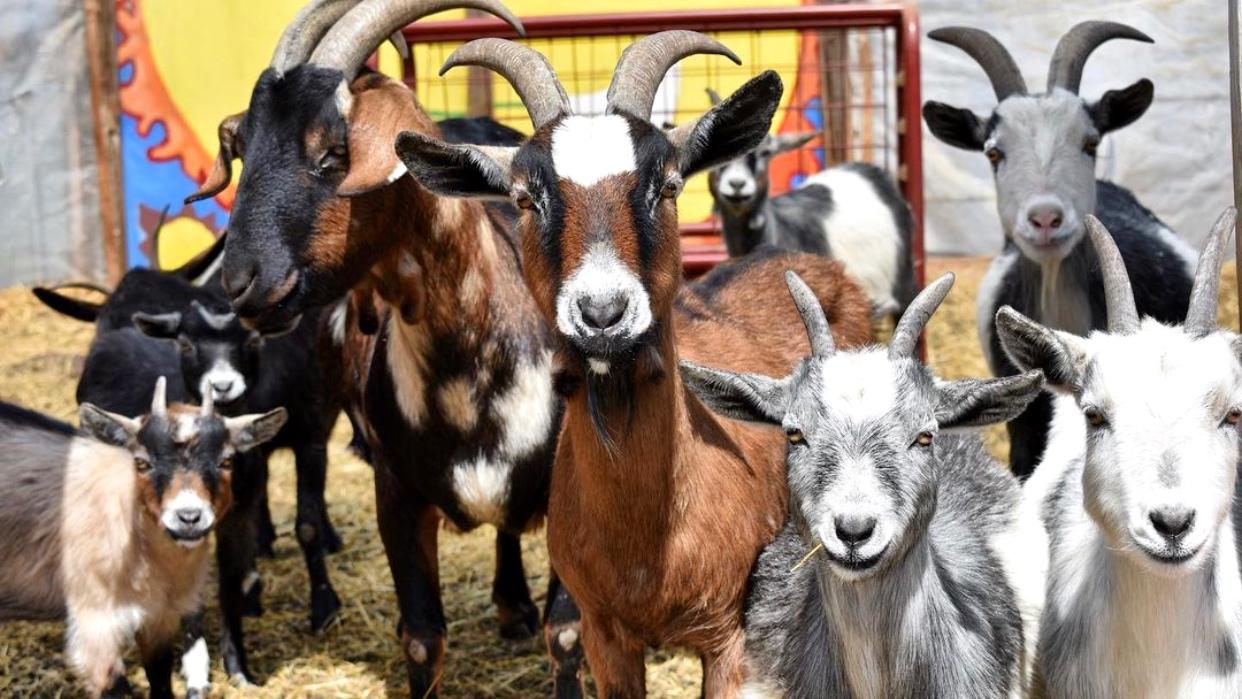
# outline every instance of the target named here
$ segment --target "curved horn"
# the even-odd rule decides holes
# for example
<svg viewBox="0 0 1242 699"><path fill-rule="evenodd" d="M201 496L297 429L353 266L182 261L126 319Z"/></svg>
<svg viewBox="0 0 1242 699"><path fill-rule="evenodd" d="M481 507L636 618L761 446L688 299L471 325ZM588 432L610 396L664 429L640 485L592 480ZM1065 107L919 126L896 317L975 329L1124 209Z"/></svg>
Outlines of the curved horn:
<svg viewBox="0 0 1242 699"><path fill-rule="evenodd" d="M235 313L231 311L221 314L214 313L201 304L198 300L191 300L191 308L196 311L210 327L216 330L223 330L236 318Z"/></svg>
<svg viewBox="0 0 1242 699"><path fill-rule="evenodd" d="M366 58L384 39L404 26L424 16L451 9L474 9L489 13L503 20L524 36L525 31L520 21L497 0L364 0L336 23L313 51L308 63L321 67L340 70L346 82L350 82L360 69Z"/></svg>
<svg viewBox="0 0 1242 699"><path fill-rule="evenodd" d="M808 285L792 270L787 270L785 276L788 288L806 329L813 357L820 358L831 357L835 352L835 344L830 327L820 302Z"/></svg>
<svg viewBox="0 0 1242 699"><path fill-rule="evenodd" d="M157 380L155 387L151 408L151 415L161 417L167 417L166 386L166 377L160 376Z"/></svg>
<svg viewBox="0 0 1242 699"><path fill-rule="evenodd" d="M203 397L200 412L201 417L208 418L213 416L214 412L214 393L212 390L203 391Z"/></svg>
<svg viewBox="0 0 1242 699"><path fill-rule="evenodd" d="M1142 32L1127 25L1106 21L1085 21L1074 26L1059 40L1050 63L1047 84L1047 92L1051 93L1057 86L1077 95L1079 88L1083 69L1087 60L1093 51L1104 42L1117 38L1130 39L1147 43L1154 43L1152 39Z"/></svg>
<svg viewBox="0 0 1242 699"><path fill-rule="evenodd" d="M921 334L930 318L941 304L953 286L956 276L951 272L943 275L927 286L917 295L902 315L895 328L890 342L888 354L891 359L899 359L913 357Z"/></svg>
<svg viewBox="0 0 1242 699"><path fill-rule="evenodd" d="M524 45L508 40L497 38L484 38L471 41L455 50L447 59L440 71L441 76L454 67L465 65L483 66L499 74L510 83L526 107L535 130L563 115L572 113L571 103L550 63L542 54Z"/></svg>
<svg viewBox="0 0 1242 699"><path fill-rule="evenodd" d="M1217 314L1220 268L1227 244L1234 229L1237 212L1235 208L1229 207L1223 212L1214 225L1199 259L1184 328L1185 332L1194 338L1202 337L1214 331L1217 327Z"/></svg>
<svg viewBox="0 0 1242 699"><path fill-rule="evenodd" d="M994 36L983 30L967 27L945 27L929 32L928 37L935 40L952 45L964 51L982 67L990 81L999 102L1012 95L1027 95L1027 87L1016 63L1009 52Z"/></svg>
<svg viewBox="0 0 1242 699"><path fill-rule="evenodd" d="M1108 332L1122 335L1134 333L1139 328L1139 319L1129 277L1120 253L1112 236L1095 215L1086 215L1085 220L1088 233L1099 260L1105 295Z"/></svg>
<svg viewBox="0 0 1242 699"><path fill-rule="evenodd" d="M706 88L706 93L712 106L718 105L722 100L722 99L718 92L714 89L710 87Z"/></svg>
<svg viewBox="0 0 1242 699"><path fill-rule="evenodd" d="M741 59L723 44L702 33L686 30L669 30L646 36L634 42L624 50L618 61L607 94L607 114L624 112L649 121L658 86L672 65L693 54L711 54L725 56L740 66Z"/></svg>
<svg viewBox="0 0 1242 699"><path fill-rule="evenodd" d="M282 74L307 60L318 43L335 23L362 0L312 0L303 7L286 27L278 42L269 67Z"/></svg>

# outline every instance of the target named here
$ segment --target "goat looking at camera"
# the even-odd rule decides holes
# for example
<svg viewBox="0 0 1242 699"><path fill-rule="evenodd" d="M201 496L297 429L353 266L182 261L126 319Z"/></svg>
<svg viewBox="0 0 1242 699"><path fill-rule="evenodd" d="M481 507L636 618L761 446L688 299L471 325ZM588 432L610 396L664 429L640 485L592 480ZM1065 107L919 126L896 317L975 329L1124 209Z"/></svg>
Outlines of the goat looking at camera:
<svg viewBox="0 0 1242 699"><path fill-rule="evenodd" d="M997 330L1003 347L1019 367L1043 370L1057 397L1046 455L1025 487L1023 509L1032 547L1047 551L1047 586L1038 644L1034 696L1094 699L1141 697L1242 697L1242 595L1235 530L1240 520L1237 476L1242 412L1242 337L1217 327L1218 271L1236 219L1232 208L1219 219L1200 258L1184 326L1179 327L1140 317L1120 250L1098 220L1086 221L1104 278L1108 327L1085 338L1041 325L1005 306L997 313Z"/></svg>
<svg viewBox="0 0 1242 699"><path fill-rule="evenodd" d="M788 438L787 462L791 517L779 537L760 555L746 617L749 696L826 697L1000 697L1019 687L1023 644L1022 618L998 548L1012 527L1020 495L1017 480L1000 470L976 437L937 433L948 429L997 423L1020 413L1042 388L1039 371L993 380L938 381L916 357L917 337L954 283L947 274L922 291L899 321L890 347L838 352L818 301L796 274L788 273L789 286L807 329L812 351L786 379L722 371L683 361L682 370L688 384L709 407L730 418L782 426Z"/></svg>

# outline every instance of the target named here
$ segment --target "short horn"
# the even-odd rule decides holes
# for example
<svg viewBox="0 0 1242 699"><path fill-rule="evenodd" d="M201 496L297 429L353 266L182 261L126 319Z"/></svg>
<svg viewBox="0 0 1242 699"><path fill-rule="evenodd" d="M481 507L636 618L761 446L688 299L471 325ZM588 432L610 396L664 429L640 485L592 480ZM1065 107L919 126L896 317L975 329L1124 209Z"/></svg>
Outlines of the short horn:
<svg viewBox="0 0 1242 699"><path fill-rule="evenodd" d="M611 114L626 113L645 120L650 119L656 93L659 85L670 68L679 61L689 56L699 54L722 55L740 66L741 59L723 44L704 34L686 30L669 30L646 36L634 42L624 50L616 66L607 95L607 112Z"/></svg>
<svg viewBox="0 0 1242 699"><path fill-rule="evenodd" d="M785 274L788 288L806 329L813 357L824 358L832 356L835 352L835 344L830 327L820 302L808 285L792 270L787 270Z"/></svg>
<svg viewBox="0 0 1242 699"><path fill-rule="evenodd" d="M508 40L496 38L484 38L474 40L456 49L447 59L440 71L440 76L456 66L469 65L481 66L496 72L507 80L525 105L535 130L563 115L572 113L571 103L550 63L542 54L524 45Z"/></svg>
<svg viewBox="0 0 1242 699"><path fill-rule="evenodd" d="M952 272L943 275L922 290L905 310L895 328L889 346L889 357L893 359L909 358L913 357L920 337L928 321L942 303L954 284L955 276Z"/></svg>
<svg viewBox="0 0 1242 699"><path fill-rule="evenodd" d="M151 406L151 414L154 416L163 417L167 417L166 384L166 377L160 376L157 380Z"/></svg>
<svg viewBox="0 0 1242 699"><path fill-rule="evenodd" d="M929 38L952 45L964 51L982 67L990 81L999 102L1012 95L1025 95L1029 91L1015 61L1008 51L994 36L983 30L966 27L945 27L928 32Z"/></svg>
<svg viewBox="0 0 1242 699"><path fill-rule="evenodd" d="M1147 43L1154 43L1152 39L1142 32L1127 25L1108 21L1086 21L1074 26L1059 40L1050 63L1047 84L1047 92L1051 93L1054 89L1060 87L1077 95L1079 89L1083 70L1087 60L1096 48L1105 42L1117 38L1130 39Z"/></svg>
<svg viewBox="0 0 1242 699"><path fill-rule="evenodd" d="M1220 268L1225 255L1226 247L1234 230L1237 212L1235 208L1229 207L1223 212L1214 225L1199 259L1184 328L1186 333L1195 338L1206 336L1217 328L1217 318Z"/></svg>
<svg viewBox="0 0 1242 699"><path fill-rule="evenodd" d="M210 418L214 413L214 393L211 389L203 392L202 401L200 412L201 417Z"/></svg>
<svg viewBox="0 0 1242 699"><path fill-rule="evenodd" d="M721 96L714 88L709 87L704 89L706 89L706 93L712 106L718 105L722 100Z"/></svg>
<svg viewBox="0 0 1242 699"><path fill-rule="evenodd" d="M280 38L274 51L270 66L277 72L282 74L307 60L316 46L332 26L362 0L313 0L302 8L286 28Z"/></svg>
<svg viewBox="0 0 1242 699"><path fill-rule="evenodd" d="M316 66L342 71L346 82L350 82L358 72L366 59L383 40L406 25L428 15L451 9L474 9L494 15L512 26L520 36L526 32L516 16L497 0L364 0L335 23L313 52L308 62Z"/></svg>
<svg viewBox="0 0 1242 699"><path fill-rule="evenodd" d="M1116 334L1131 334L1139 329L1139 320L1130 280L1122 257L1111 234L1094 215L1086 215L1085 221L1089 236L1098 258L1104 287L1108 332Z"/></svg>

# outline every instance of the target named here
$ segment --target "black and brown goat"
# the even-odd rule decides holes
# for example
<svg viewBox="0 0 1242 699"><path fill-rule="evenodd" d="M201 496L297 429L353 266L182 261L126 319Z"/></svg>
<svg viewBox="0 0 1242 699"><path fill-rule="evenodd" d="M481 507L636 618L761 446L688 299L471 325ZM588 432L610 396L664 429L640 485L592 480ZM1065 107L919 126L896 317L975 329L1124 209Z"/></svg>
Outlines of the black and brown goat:
<svg viewBox="0 0 1242 699"><path fill-rule="evenodd" d="M249 465L240 459L243 453L274 437L287 417L282 407L264 414L223 417L214 412L209 396L203 407L166 403L165 378L158 379L149 411L136 418L108 412L86 402L80 409L82 429L95 439L76 434L70 425L0 402L0 526L0 620L67 618L66 660L94 696L120 694L126 686L121 660L127 645L137 641L153 697L171 697L172 644L184 616L198 609L208 569L208 550L202 543L231 508L233 474ZM205 664L186 677L191 696L205 696L207 678Z"/></svg>
<svg viewBox="0 0 1242 699"><path fill-rule="evenodd" d="M522 567L519 534L543 521L561 406L553 391L551 336L522 280L517 249L507 234L501 214L476 202L438 197L407 176L392 147L398 132L411 129L437 138L441 133L403 83L361 70L366 57L392 32L424 15L456 7L476 8L501 17L520 30L520 22L494 0L365 0L361 2L313 2L287 28L270 67L257 79L248 110L221 123L221 155L200 196L210 196L228 184L232 158L244 160L225 253L222 279L237 313L254 328L277 326L314 305L330 302L364 280L385 301L371 352L357 361L364 426L375 470L378 523L394 579L401 614L400 636L413 697L435 693L445 646L446 621L440 595L437 556L438 524L444 518L463 531L489 522L497 527L497 570L493 590L503 637L530 636L540 625ZM555 630L573 611L565 596L551 591L548 620ZM566 676L576 677L575 643L554 647Z"/></svg>
<svg viewBox="0 0 1242 699"><path fill-rule="evenodd" d="M544 317L559 333L563 391L569 396L548 506L548 538L551 561L582 610L582 642L601 697L632 697L644 695L644 648L666 644L690 647L704 659L704 696L736 697L742 681L742 608L749 573L761 548L772 540L786 514L782 432L717 418L682 384L677 369L679 357L717 362L736 370L788 372L808 350L804 337L772 330L796 326L799 316L785 288L784 271L791 268L809 282L842 344L855 345L870 340L870 302L837 263L813 256L770 251L719 267L699 282L679 289L681 270L676 200L687 177L755 147L767 132L783 88L776 73L763 73L693 123L666 132L649 121L656 85L675 62L694 53L737 57L720 43L693 32L673 31L646 37L627 48L616 67L604 116L576 116L546 58L523 46L495 38L470 42L448 59L447 67L472 63L497 70L512 83L531 113L535 134L517 150L453 146L419 133L402 134L397 147L409 171L431 190L452 196L511 198L522 211L518 226L526 280Z"/></svg>

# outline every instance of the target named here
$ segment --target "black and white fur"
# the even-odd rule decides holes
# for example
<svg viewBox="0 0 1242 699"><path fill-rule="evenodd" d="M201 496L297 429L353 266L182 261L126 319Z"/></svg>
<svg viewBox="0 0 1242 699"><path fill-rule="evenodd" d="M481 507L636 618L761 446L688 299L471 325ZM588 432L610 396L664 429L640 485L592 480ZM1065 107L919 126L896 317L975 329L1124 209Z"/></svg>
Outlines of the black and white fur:
<svg viewBox="0 0 1242 699"><path fill-rule="evenodd" d="M872 302L874 317L891 316L896 320L903 312L916 292L911 254L913 218L908 205L889 176L881 168L865 163L850 163L829 168L808 177L799 187L780 196L770 197L769 165L773 156L797 149L819 134L768 135L758 149L711 170L708 181L730 257L745 255L764 243L785 249L825 255L841 261L849 275L858 281Z"/></svg>
<svg viewBox="0 0 1242 699"><path fill-rule="evenodd" d="M1187 306L1196 253L1127 190L1115 184L1095 179L1096 150L1103 135L1136 121L1148 108L1153 98L1153 84L1145 78L1122 90L1110 90L1093 103L1077 95L1077 76L1069 84L1057 77L1058 65L1074 61L1079 71L1093 47L1111 38L1151 39L1127 26L1103 22L1085 22L1072 29L1058 45L1046 94L1028 94L1006 51L990 35L974 29L950 28L934 31L929 36L959 46L977 58L992 78L1000 102L986 121L969 111L930 100L922 111L931 133L952 146L984 152L993 166L997 190L997 205L1007 244L986 274L977 297L978 330L988 364L995 375L1010 375L1018 371L1001 350L992 328L997 308L1007 305L1050 327L1083 335L1104 326L1102 289L1096 256L1084 241L1084 216L1094 213L1113 234L1131 276L1140 313L1164 322L1180 322ZM1043 396L1023 415L1009 424L1011 469L1021 477L1029 476L1044 448L1051 410L1049 397ZM979 60L979 51L991 54Z"/></svg>
<svg viewBox="0 0 1242 699"><path fill-rule="evenodd" d="M997 331L1004 347L1019 367L1043 369L1057 394L1047 452L1025 487L1021 519L1026 539L1020 547L1046 567L1047 579L1034 684L1035 696L1105 699L1128 697L1242 697L1242 592L1237 553L1239 424L1242 414L1242 341L1235 332L1216 328L1219 263L1234 227L1232 210L1220 219L1203 253L1185 326L1177 327L1138 317L1116 246L1102 227L1090 233L1101 259L1107 256L1116 272L1104 271L1122 302L1108 308L1108 330L1085 337L1047 327L1004 307L997 315Z"/></svg>
<svg viewBox="0 0 1242 699"><path fill-rule="evenodd" d="M899 323L891 348L836 352L823 313L809 289L790 272L790 288L806 322L813 352L785 379L731 373L682 362L687 384L713 409L732 418L782 425L790 441L786 459L792 508L785 528L759 558L746 614L748 697L1001 697L1020 688L1024 645L1022 616L1007 571L1002 539L1011 535L1020 494L1017 480L1001 471L976 437L938 433L952 428L997 423L1020 413L1042 388L1039 372L988 380L939 381L913 354L921 327L952 286L953 275L944 276L917 297Z"/></svg>

